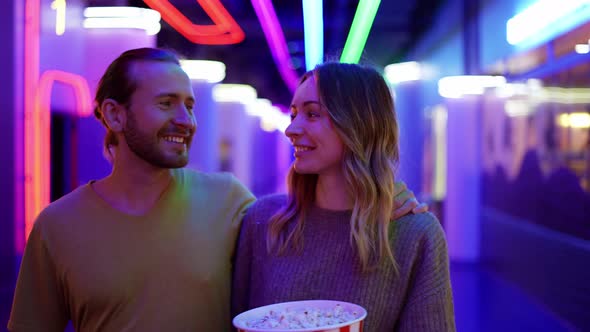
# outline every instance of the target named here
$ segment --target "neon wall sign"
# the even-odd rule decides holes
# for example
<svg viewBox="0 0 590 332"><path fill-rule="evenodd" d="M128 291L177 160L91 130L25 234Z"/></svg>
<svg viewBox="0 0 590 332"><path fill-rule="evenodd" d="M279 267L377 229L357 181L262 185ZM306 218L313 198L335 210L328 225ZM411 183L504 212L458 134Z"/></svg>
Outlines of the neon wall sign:
<svg viewBox="0 0 590 332"><path fill-rule="evenodd" d="M40 75L40 0L25 0L24 58L24 194L25 198L24 207L25 239L29 237L35 218L50 203L50 123L51 93L54 83L58 82L72 87L76 100L76 111L79 116L87 116L91 114L90 106L91 102L90 91L86 79L78 75L58 70L49 70ZM17 239L17 245L21 241Z"/></svg>
<svg viewBox="0 0 590 332"><path fill-rule="evenodd" d="M60 36L64 34L65 30L66 20L66 0L54 0L51 4L51 9L55 10L56 12L56 16L55 31L56 35Z"/></svg>

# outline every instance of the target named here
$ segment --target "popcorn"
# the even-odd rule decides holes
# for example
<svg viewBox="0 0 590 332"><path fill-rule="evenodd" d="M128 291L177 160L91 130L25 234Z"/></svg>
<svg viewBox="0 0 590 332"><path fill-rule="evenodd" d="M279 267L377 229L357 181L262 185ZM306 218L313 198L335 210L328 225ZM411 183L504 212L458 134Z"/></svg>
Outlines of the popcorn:
<svg viewBox="0 0 590 332"><path fill-rule="evenodd" d="M339 303L333 307L324 309L314 308L299 308L295 309L288 307L281 310L274 309L269 311L257 319L246 321L245 325L250 328L263 329L299 329L304 328L327 327L352 321L359 317L359 312L345 310Z"/></svg>

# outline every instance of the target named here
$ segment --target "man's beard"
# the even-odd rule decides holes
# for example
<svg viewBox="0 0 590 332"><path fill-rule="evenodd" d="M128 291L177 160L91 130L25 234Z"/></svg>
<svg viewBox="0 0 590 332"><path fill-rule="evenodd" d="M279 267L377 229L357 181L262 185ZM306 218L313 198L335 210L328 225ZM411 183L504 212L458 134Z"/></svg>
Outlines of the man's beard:
<svg viewBox="0 0 590 332"><path fill-rule="evenodd" d="M125 129L123 132L126 142L130 150L140 158L146 161L152 165L161 168L180 168L186 166L188 162L188 153L186 154L179 152L177 156L167 156L159 149L158 145L159 135L153 136L143 132L140 129L135 116L132 111L126 109L127 115L127 120ZM190 146L190 138L188 138L187 151Z"/></svg>

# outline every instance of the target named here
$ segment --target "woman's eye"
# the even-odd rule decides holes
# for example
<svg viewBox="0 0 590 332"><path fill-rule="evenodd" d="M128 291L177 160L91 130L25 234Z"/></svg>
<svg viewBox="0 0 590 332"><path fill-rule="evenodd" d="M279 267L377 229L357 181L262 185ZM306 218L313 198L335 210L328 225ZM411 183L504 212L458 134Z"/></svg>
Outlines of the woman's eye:
<svg viewBox="0 0 590 332"><path fill-rule="evenodd" d="M320 116L318 112L311 111L307 113L308 117L311 118L315 118Z"/></svg>

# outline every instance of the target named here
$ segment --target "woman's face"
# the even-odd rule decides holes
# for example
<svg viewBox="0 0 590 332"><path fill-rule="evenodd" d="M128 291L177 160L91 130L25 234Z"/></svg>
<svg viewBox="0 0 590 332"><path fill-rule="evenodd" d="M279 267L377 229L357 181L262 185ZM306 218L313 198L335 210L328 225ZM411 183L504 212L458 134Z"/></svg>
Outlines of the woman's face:
<svg viewBox="0 0 590 332"><path fill-rule="evenodd" d="M344 145L338 134L326 109L320 102L315 78L311 76L296 89L290 108L291 116L291 123L284 132L289 138L295 149L295 158L294 167L296 172L302 174L312 174L325 175L331 173L342 173L341 163L344 150Z"/></svg>

